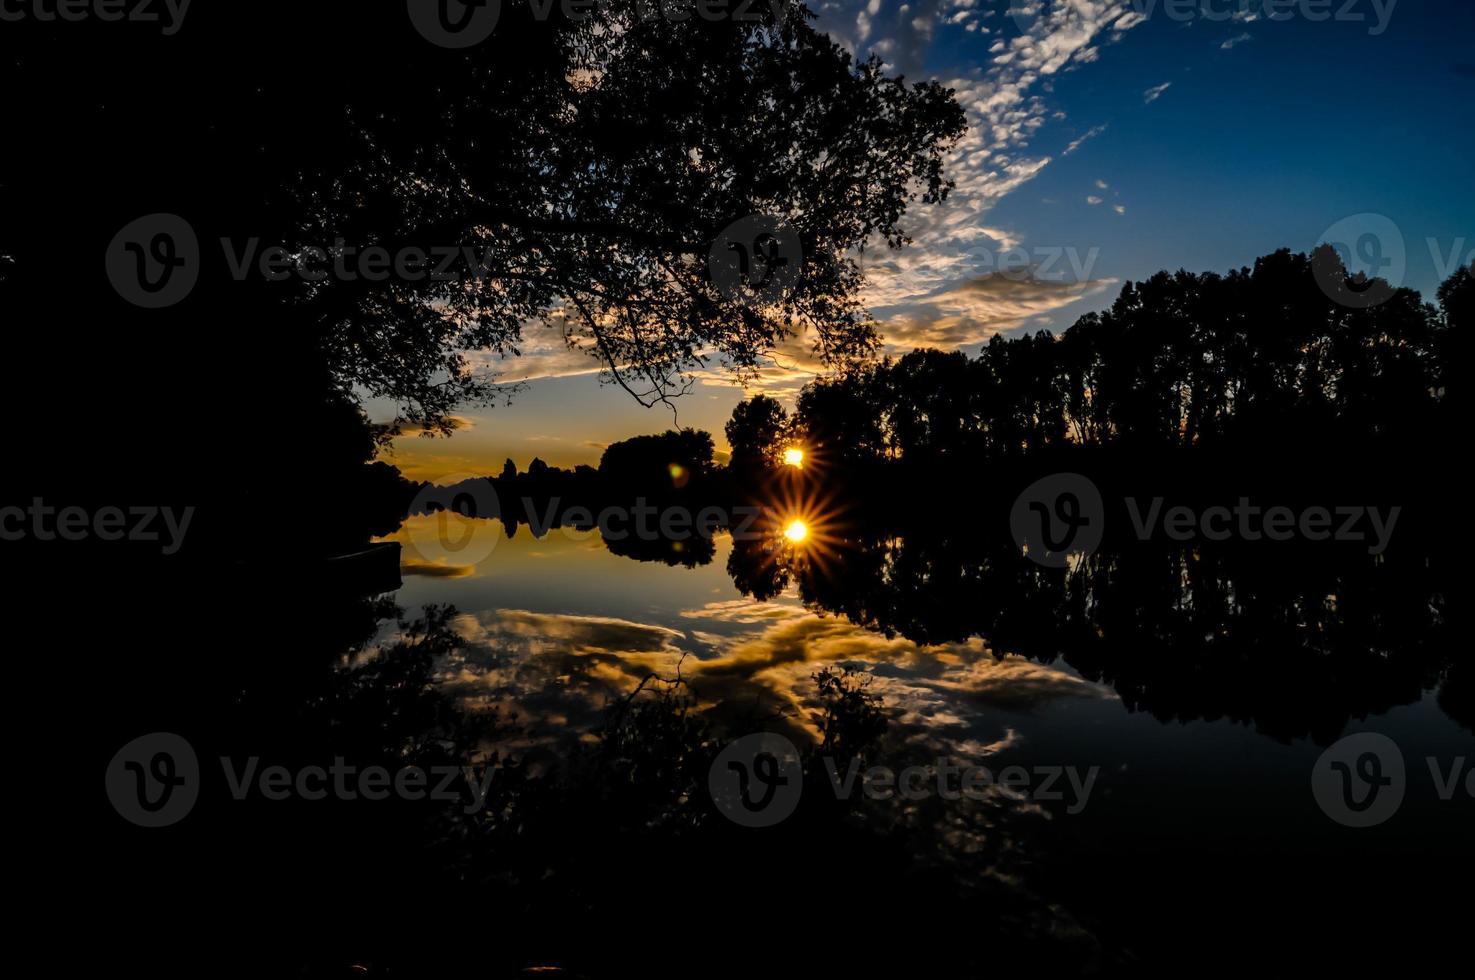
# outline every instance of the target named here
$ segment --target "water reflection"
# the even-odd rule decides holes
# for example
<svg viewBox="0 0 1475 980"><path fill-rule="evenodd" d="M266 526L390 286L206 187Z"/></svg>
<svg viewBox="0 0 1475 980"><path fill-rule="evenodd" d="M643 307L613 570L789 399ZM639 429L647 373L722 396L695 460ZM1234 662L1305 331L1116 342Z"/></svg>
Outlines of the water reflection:
<svg viewBox="0 0 1475 980"><path fill-rule="evenodd" d="M1437 689L1442 710L1469 729L1475 722L1463 678L1466 648L1446 616L1448 571L1439 552L1414 541L1378 557L1350 547L1242 543L1189 547L1142 542L1111 546L1056 570L1030 562L1008 538L974 527L938 527L916 520L898 529L850 517L831 501L796 495L779 499L738 534L608 538L590 527L554 527L519 552L491 521L471 521L474 553L503 548L485 567L521 565L555 553L590 579L630 573L595 561L590 550L697 571L708 589L720 590L710 567L721 555L734 593L647 616L652 597L637 590L607 604L600 622L548 610L534 627L516 619L517 609L487 609L474 591L456 599L498 647L536 637L543 654L560 658L548 678L574 678L606 698L651 670L668 670L683 653L693 658L686 675L710 709L722 714L733 700L804 728L804 705L784 675L785 665L854 660L885 667L882 673L966 695L973 687L958 671L1006 673L1014 657L1116 697L1126 709L1166 721L1229 720L1280 740L1308 737L1324 744L1338 737L1350 721L1416 702ZM410 563L406 575L473 579L481 567ZM408 522L401 536L436 532L423 516ZM631 579L668 593L675 580ZM899 703L920 698L918 691L897 692ZM626 633L635 627L649 631L638 642ZM568 596L571 578L552 594Z"/></svg>
<svg viewBox="0 0 1475 980"><path fill-rule="evenodd" d="M1442 704L1468 728L1472 719L1457 679L1467 645L1455 636L1446 618L1445 577L1426 553L1406 550L1378 558L1350 549L1279 547L1170 548L1148 543L1098 552L1063 569L1046 569L1026 559L1012 543L957 527L937 532L915 527L905 534L855 533L832 545L835 561L789 561L785 550L765 541L736 541L727 564L737 588L758 599L774 596L792 581L804 603L886 636L900 636L921 644L958 643L983 636L996 654L1017 654L1046 664L1062 661L1087 679L1110 685L1129 710L1144 710L1163 720L1234 719L1281 740L1308 735L1323 743L1338 736L1348 721L1414 701L1444 683L1452 693Z"/></svg>
<svg viewBox="0 0 1475 980"><path fill-rule="evenodd" d="M580 525L509 535L499 521L472 521L462 554L486 553L469 562L416 560L415 536L442 533L429 514L410 519L397 535L410 558L396 602L408 609L444 602L427 627L399 626L360 646L341 678L356 694L323 703L377 738L423 725L433 738L397 737L418 751L433 743L502 762L488 816L436 825L434 841L469 908L496 905L528 962L572 962L561 939L573 925L599 946L584 962L637 969L642 958L624 939L652 927L660 903L711 891L758 916L796 880L911 939L936 933L973 937L928 956L967 976L1015 966L1055 974L1125 967L1150 948L1155 966L1176 962L1246 908L1279 908L1260 882L1324 874L1309 920L1319 930L1356 919L1337 871L1368 839L1319 853L1328 828L1304 786L1316 749L1357 719L1379 714L1410 746L1457 747L1434 707L1470 725L1462 655L1439 583L1449 574L1427 550L1405 547L1377 559L1342 551L1111 545L1060 570L1034 565L1004 534L860 518L836 508L809 507L802 541L787 533L795 511L775 506L749 535L723 529L674 563L654 541L635 549ZM1043 763L1099 769L1091 808L1076 814L997 792L982 800L838 800L828 788L825 757L888 765ZM781 731L803 749L804 802L791 820L763 835L744 834L714 811L702 788L719 751L737 734ZM1395 837L1373 843L1402 857L1356 873L1404 896L1407 838L1461 861L1459 829L1412 800ZM904 967L908 942L877 952L819 942L790 963L797 969ZM664 942L699 963L712 937L698 924ZM1282 848L1237 850L1244 836L1295 840L1294 868ZM388 720L370 710L387 682L398 714ZM392 665L414 665L408 683Z"/></svg>

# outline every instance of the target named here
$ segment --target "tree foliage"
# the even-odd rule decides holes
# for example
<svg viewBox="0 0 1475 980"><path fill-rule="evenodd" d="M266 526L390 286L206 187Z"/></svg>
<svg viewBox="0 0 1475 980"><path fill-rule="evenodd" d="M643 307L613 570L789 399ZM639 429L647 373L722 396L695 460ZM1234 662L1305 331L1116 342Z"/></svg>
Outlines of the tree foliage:
<svg viewBox="0 0 1475 980"><path fill-rule="evenodd" d="M973 359L959 352L923 350L811 384L799 395L794 422L853 461L886 458L955 460L1022 456L1053 445L1127 445L1145 449L1221 445L1356 445L1372 440L1422 439L1452 421L1469 343L1469 270L1458 271L1440 290L1443 315L1410 289L1388 289L1387 301L1364 309L1339 305L1317 287L1312 257L1281 250L1229 275L1161 272L1144 281L1128 283L1109 309L1085 315L1059 337L1046 332L990 340Z"/></svg>
<svg viewBox="0 0 1475 980"><path fill-rule="evenodd" d="M459 244L476 257L476 274L449 281L397 284L387 290L329 279L301 292L301 314L312 321L342 378L398 401L412 418L439 419L456 400L492 392L477 352L507 357L520 351L530 324L552 325L566 343L599 359L606 375L647 405L681 391L692 373L718 360L744 378L753 374L768 351L801 332L831 364L865 357L876 345L873 325L857 297L862 275L851 253L878 240L897 248L907 240L900 220L913 197L935 203L947 193L942 154L963 129L962 113L946 89L887 77L878 61L859 63L812 26L802 6L781 4L759 21L641 18L634 2L599 3L586 20L532 22L521 9L505 11L494 44L437 66L433 87L411 103L349 105L349 151L294 187L304 243L337 234L390 247ZM749 215L773 216L797 233L803 261L792 286L770 303L729 295L710 278L707 254L724 228ZM500 54L524 34L547 57L533 68L521 59L513 72Z"/></svg>

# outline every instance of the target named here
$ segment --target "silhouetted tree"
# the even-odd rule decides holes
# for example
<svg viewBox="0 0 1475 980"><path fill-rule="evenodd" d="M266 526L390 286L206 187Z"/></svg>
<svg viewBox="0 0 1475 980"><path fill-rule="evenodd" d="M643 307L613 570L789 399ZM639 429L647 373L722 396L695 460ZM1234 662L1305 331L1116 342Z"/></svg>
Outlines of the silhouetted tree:
<svg viewBox="0 0 1475 980"><path fill-rule="evenodd" d="M493 41L456 57L437 52L421 88L436 84L432 106L382 93L354 100L344 133L347 155L325 160L294 189L296 229L304 245L327 233L388 246L456 244L475 254L475 274L457 282L398 283L386 290L327 280L300 291L298 314L326 341L324 348L341 377L399 402L412 417L435 425L457 398L485 396L493 389L471 369L468 351L514 354L530 321L555 324L565 338L598 357L608 375L646 405L680 391L683 375L716 354L740 374L752 373L762 356L803 327L822 358L839 363L869 352L876 342L870 320L856 297L862 274L849 252L873 237L901 246L900 218L911 198L935 203L947 194L943 154L963 130L962 112L946 89L887 77L878 59L861 63L812 26L803 6L785 1L750 18L641 18L636 0L612 0L570 20L556 13L540 24L521 8L504 10ZM791 286L768 304L732 296L709 277L707 254L727 225L753 214L771 215L789 227L803 256ZM510 71L504 45L531 44Z"/></svg>
<svg viewBox="0 0 1475 980"><path fill-rule="evenodd" d="M884 404L875 368L866 367L849 371L834 377L822 377L806 386L799 394L792 423L796 432L816 451L837 462L859 462L884 456L887 444L883 418Z"/></svg>
<svg viewBox="0 0 1475 980"><path fill-rule="evenodd" d="M1438 293L1445 328L1441 335L1439 383L1445 402L1448 433L1453 437L1463 437L1467 431L1470 393L1471 357L1475 355L1475 296L1475 268L1463 266L1440 286Z"/></svg>
<svg viewBox="0 0 1475 980"><path fill-rule="evenodd" d="M792 424L839 448L835 458L848 463L894 459L907 463L978 457L995 460L1023 457L1056 446L1113 446L1139 453L1216 446L1242 453L1299 453L1310 447L1370 447L1438 439L1433 430L1454 412L1440 409L1462 389L1468 343L1469 273L1463 269L1440 289L1443 317L1411 290L1376 287L1383 301L1371 306L1338 303L1328 296L1319 277L1343 270L1335 254L1310 257L1282 250L1228 275L1161 272L1144 281L1127 283L1109 309L1084 315L1059 338L1048 332L992 338L971 361L958 352L922 351L814 382L801 392Z"/></svg>
<svg viewBox="0 0 1475 980"><path fill-rule="evenodd" d="M89 356L72 358L62 400L41 381L33 397L12 387L13 409L50 403L55 428L74 432L107 417L149 421L170 440L99 440L86 455L63 450L37 427L16 437L44 484L92 487L99 500L179 500L202 508L185 560L214 533L215 555L280 524L273 475L243 471L239 452L276 426L305 430L328 396L357 404L371 396L402 420L447 433L457 404L498 395L497 361L520 353L535 323L556 343L576 342L645 403L681 390L682 375L717 358L744 375L779 341L802 330L824 358L840 363L873 350L874 327L856 297L862 274L850 255L866 240L904 244L903 217L910 203L940 201L949 189L943 159L964 128L963 112L946 88L889 77L878 60L858 63L794 2L751 4L751 18L651 17L637 0L611 0L567 16L558 3L541 19L525 4L504 4L496 28L482 44L454 52L430 43L412 28L404 5L261 2L247 18L225 8L192 8L185 40L134 30L125 46L97 20L56 31L37 21L6 25L0 67L6 90L43 93L7 115L8 140L30 151L0 158L5 305L19 364L54 358L56 297L67 297L68 342ZM163 211L185 219L199 240L198 281L184 302L149 311L128 304L107 280L102 259L113 237L131 221ZM801 275L772 304L748 304L711 281L707 251L730 224L759 213L787 221L802 248ZM370 247L392 255L458 248L452 279L396 273L381 281L320 274L350 249L352 268ZM357 438L324 428L274 449L274 469L307 479L328 440ZM103 96L67 63L135 81ZM288 250L285 279L267 279L256 260L278 245ZM147 148L115 157L100 179L98 146Z"/></svg>
<svg viewBox="0 0 1475 980"><path fill-rule="evenodd" d="M740 469L754 469L771 465L777 461L781 441L786 433L788 420L786 412L777 401L765 395L760 394L736 404L724 430L731 450L731 466Z"/></svg>
<svg viewBox="0 0 1475 980"><path fill-rule="evenodd" d="M598 472L611 489L628 489L653 494L683 489L692 481L701 481L710 476L714 468L714 446L710 433L688 428L655 435L639 436L611 444L602 455Z"/></svg>

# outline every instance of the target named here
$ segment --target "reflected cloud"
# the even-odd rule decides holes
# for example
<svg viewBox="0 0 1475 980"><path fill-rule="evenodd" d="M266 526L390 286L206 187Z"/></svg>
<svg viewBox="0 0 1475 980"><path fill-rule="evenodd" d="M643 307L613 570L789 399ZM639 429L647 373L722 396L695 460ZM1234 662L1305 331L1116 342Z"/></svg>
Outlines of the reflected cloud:
<svg viewBox="0 0 1475 980"><path fill-rule="evenodd" d="M411 557L406 557L401 560L400 569L402 576L418 576L436 578L460 578L474 575L476 570L473 565L456 565L443 561L432 561Z"/></svg>
<svg viewBox="0 0 1475 980"><path fill-rule="evenodd" d="M458 617L454 625L465 644L440 671L440 682L470 704L500 704L514 711L529 743L569 737L571 730L586 732L604 707L625 696L650 675L670 680L680 676L699 709L716 721L761 718L767 726L801 737L818 738L819 705L811 677L822 664L843 664L872 674L872 690L883 697L898 735L908 741L964 748L979 758L1008 746L1018 737L990 715L995 712L1030 713L1060 698L1111 698L1110 691L1067 672L1012 656L996 658L981 640L932 647L869 632L845 619L779 603L731 599L680 612L683 620L755 627L730 637L695 628L689 632L620 618L501 609Z"/></svg>
<svg viewBox="0 0 1475 980"><path fill-rule="evenodd" d="M734 600L710 602L698 609L684 610L680 614L683 618L712 620L726 623L755 624L812 616L800 606L745 599Z"/></svg>

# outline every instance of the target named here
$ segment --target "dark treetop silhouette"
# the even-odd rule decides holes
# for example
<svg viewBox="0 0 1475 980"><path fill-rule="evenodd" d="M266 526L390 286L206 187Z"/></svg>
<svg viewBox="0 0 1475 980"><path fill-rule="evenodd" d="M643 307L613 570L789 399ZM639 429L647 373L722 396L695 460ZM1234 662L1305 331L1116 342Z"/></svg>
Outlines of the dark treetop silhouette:
<svg viewBox="0 0 1475 980"><path fill-rule="evenodd" d="M603 362L610 376L647 402L680 391L682 373L717 357L742 374L784 336L803 330L825 358L840 363L873 350L874 328L855 298L861 277L850 251L875 237L900 246L909 201L938 202L948 190L941 159L963 128L963 114L946 89L887 77L876 62L860 64L814 28L800 5L754 5L754 20L653 19L616 0L571 20L557 8L542 21L527 6L506 4L492 37L465 52L440 49L413 33L401 4L257 4L250 19L208 8L192 11L189 44L149 35L125 50L94 20L66 33L5 31L7 88L48 94L17 106L9 136L29 152L6 157L8 305L32 329L53 316L56 297L66 296L69 320L94 330L59 413L77 424L119 412L172 432L168 451L98 445L84 466L38 436L25 447L78 477L99 472L174 495L252 500L233 517L272 506L275 489L235 459L262 426L286 426L303 433L276 467L307 484L347 479L327 458L354 426L334 405L372 395L393 401L404 420L443 430L455 404L499 393L494 374L473 369L490 355L516 355L527 323L549 324ZM178 214L193 226L203 255L199 282L180 305L141 311L121 300L101 274L101 255L123 225L156 211ZM230 265L253 238L296 256L314 248L468 248L475 273L451 281L317 277L331 263L314 259L311 276L269 281L253 267L237 282ZM766 306L737 301L711 283L705 255L727 225L756 213L780 218L797 233L804 263L791 288ZM84 50L98 73L130 79L107 94L71 70ZM198 538L230 533L220 513L201 513ZM44 360L46 340L23 330L20 357ZM141 147L137 154L97 157L101 145ZM33 190L66 186L65 202ZM267 392L264 413L244 392Z"/></svg>
<svg viewBox="0 0 1475 980"><path fill-rule="evenodd" d="M1472 273L1462 268L1440 288L1441 311L1408 289L1389 290L1386 302L1365 309L1342 305L1320 288L1318 278L1347 279L1334 252L1323 247L1332 271L1316 271L1317 259L1283 250L1227 275L1161 272L1146 281L1127 284L1109 310L1085 315L1058 337L1045 332L1008 339L996 335L972 360L959 352L925 350L816 381L800 393L794 418L786 421L771 402L757 399L740 406L727 430L735 457L762 457L778 433L809 442L839 464L893 461L907 465L997 463L1059 448L1105 447L1156 454L1189 447L1201 453L1264 459L1262 454L1354 454L1362 458L1414 445L1434 451L1461 435L1471 324Z"/></svg>

